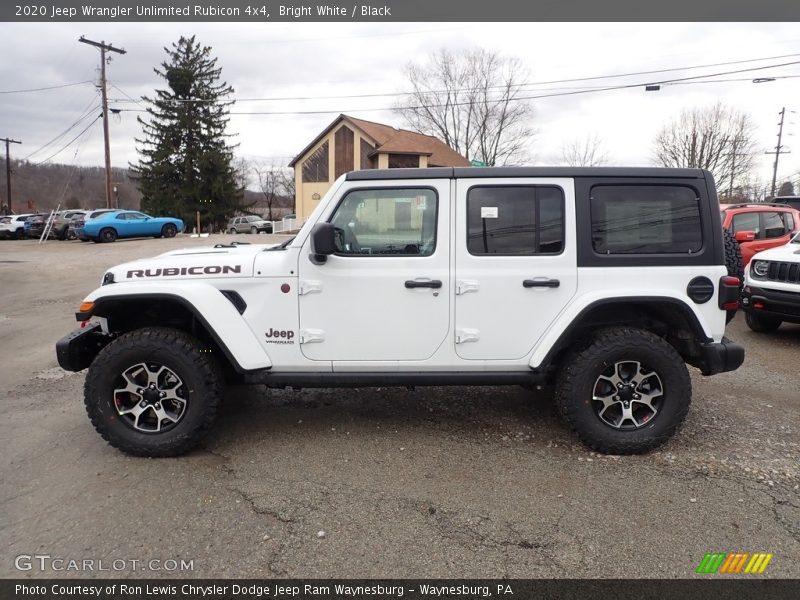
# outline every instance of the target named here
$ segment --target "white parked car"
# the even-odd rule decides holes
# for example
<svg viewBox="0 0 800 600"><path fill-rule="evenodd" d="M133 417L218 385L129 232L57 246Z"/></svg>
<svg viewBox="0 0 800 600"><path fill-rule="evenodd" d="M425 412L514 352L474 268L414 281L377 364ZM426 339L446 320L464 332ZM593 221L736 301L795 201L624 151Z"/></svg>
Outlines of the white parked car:
<svg viewBox="0 0 800 600"><path fill-rule="evenodd" d="M753 256L745 275L745 284L741 300L747 323L752 330L759 332L775 331L783 322L800 323L800 232L787 244L758 253Z"/></svg>
<svg viewBox="0 0 800 600"><path fill-rule="evenodd" d="M89 325L57 342L58 363L67 370L87 369L84 401L94 426L110 444L129 453L147 456L177 455L193 447L210 427L222 398L224 376L272 387L344 387L446 385L555 385L557 405L584 443L605 453L640 453L660 445L676 431L689 409L692 389L686 363L709 375L738 368L744 359L744 348L724 338L727 311L736 310L740 281L728 275L718 201L710 172L685 169L555 168L430 168L357 171L338 178L295 238L280 245L224 245L175 251L111 268L103 277L102 286L87 296L76 318Z"/></svg>
<svg viewBox="0 0 800 600"><path fill-rule="evenodd" d="M34 214L21 214L19 215L9 215L4 217L0 217L0 239L21 239L25 237L25 231L24 224L27 219Z"/></svg>

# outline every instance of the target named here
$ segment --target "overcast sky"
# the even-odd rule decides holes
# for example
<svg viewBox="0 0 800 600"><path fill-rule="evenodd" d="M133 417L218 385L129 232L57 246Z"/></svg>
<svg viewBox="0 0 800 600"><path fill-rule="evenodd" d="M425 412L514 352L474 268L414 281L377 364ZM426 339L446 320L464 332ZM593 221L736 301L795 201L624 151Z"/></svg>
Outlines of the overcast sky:
<svg viewBox="0 0 800 600"><path fill-rule="evenodd" d="M100 52L78 41L80 34L127 49L127 55L114 55L108 70L112 108L141 108L127 97L138 99L164 84L152 69L165 59L164 49L183 35L196 34L200 43L211 46L225 77L239 99L331 96L398 92L404 89L402 71L406 62L421 60L438 48L460 49L478 46L523 60L529 72L528 81L538 82L707 64L793 54L798 56L752 63L598 81L534 86L533 93L572 87L646 82L655 78L692 76L800 60L800 43L796 24L537 24L481 24L459 23L364 24L94 23L19 24L0 23L0 91L35 88L95 80ZM534 100L536 136L528 149L532 164L557 164L563 142L597 135L614 165L652 165L652 142L658 128L685 108L710 105L720 100L751 115L757 127L757 140L763 152L775 146L780 108L800 111L800 77L753 84L753 77L800 75L799 64L715 78L744 81L664 86L660 92L646 92L640 88ZM233 111L335 111L331 114L231 115L230 130L239 144L237 154L252 160L285 164L341 112L402 127L401 117L385 109L396 101L391 97L370 98L258 101L239 101ZM99 102L99 94L91 82L55 90L0 94L0 137L23 139L23 146L12 146L12 156L37 162L46 159L77 135L92 116L51 147L39 149ZM123 112L111 119L112 163L122 167L136 159L137 112ZM102 127L98 121L83 137L50 160L67 164L102 165ZM800 146L781 158L779 177L800 181ZM787 114L785 143L791 148L800 131L800 114ZM770 181L773 156L761 155L758 174L765 183Z"/></svg>

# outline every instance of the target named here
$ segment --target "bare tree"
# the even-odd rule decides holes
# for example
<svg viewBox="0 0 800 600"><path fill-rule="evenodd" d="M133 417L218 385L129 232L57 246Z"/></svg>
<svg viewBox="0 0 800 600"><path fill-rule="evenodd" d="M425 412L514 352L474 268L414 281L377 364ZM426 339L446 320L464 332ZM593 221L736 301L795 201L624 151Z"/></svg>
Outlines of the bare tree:
<svg viewBox="0 0 800 600"><path fill-rule="evenodd" d="M703 168L712 172L723 195L731 196L736 182L747 178L755 163L754 125L748 115L720 103L710 107L685 110L675 119L662 128L655 140L655 161L663 166L674 167Z"/></svg>
<svg viewBox="0 0 800 600"><path fill-rule="evenodd" d="M562 163L568 166L578 167L601 166L608 162L608 155L603 148L602 142L597 135L591 135L581 140L577 139L564 143L561 148L561 159Z"/></svg>
<svg viewBox="0 0 800 600"><path fill-rule="evenodd" d="M290 169L272 164L268 165L264 165L254 164L251 168L257 182L259 190L263 196L267 209L267 220L274 221L273 208L280 198L284 198L289 196L294 197L294 178Z"/></svg>
<svg viewBox="0 0 800 600"><path fill-rule="evenodd" d="M781 184L777 196L794 196L794 185L789 179Z"/></svg>
<svg viewBox="0 0 800 600"><path fill-rule="evenodd" d="M490 166L524 160L526 146L534 134L531 124L533 113L532 105L524 99L520 86L525 82L526 72L521 62L515 58L504 58L498 54L481 49L455 54L444 48L433 54L425 64L409 63L404 71L411 90L396 108L413 130L439 138L468 159L477 159Z"/></svg>

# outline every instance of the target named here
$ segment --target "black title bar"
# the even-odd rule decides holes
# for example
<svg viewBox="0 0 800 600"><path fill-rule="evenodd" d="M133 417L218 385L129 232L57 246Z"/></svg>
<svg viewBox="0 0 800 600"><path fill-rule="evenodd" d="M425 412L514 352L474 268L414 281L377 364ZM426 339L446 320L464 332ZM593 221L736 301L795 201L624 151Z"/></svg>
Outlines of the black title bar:
<svg viewBox="0 0 800 600"><path fill-rule="evenodd" d="M22 2L18 0L0 2L0 21L24 22L248 22L252 23L269 22L482 22L525 21L536 22L569 21L620 22L662 21L669 22L727 21L800 21L800 3L784 0L675 0L664 2L639 0L389 0L370 2L348 0L324 2L318 0L286 2L255 0L219 0L215 1L179 0L67 0Z"/></svg>
<svg viewBox="0 0 800 600"><path fill-rule="evenodd" d="M313 580L236 580L116 579L0 580L0 597L4 600L153 600L193 600L199 598L206 600L391 600L401 598L412 600L492 599L519 600L606 600L685 600L713 598L717 600L786 600L797 597L798 580L769 580L761 578L736 578L710 576L702 579L680 580L501 580Z"/></svg>

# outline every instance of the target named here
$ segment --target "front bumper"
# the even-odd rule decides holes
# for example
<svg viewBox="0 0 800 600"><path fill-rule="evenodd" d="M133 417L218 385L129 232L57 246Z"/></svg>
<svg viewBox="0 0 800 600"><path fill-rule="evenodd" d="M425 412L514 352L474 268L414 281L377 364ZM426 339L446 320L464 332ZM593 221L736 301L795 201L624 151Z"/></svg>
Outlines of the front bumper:
<svg viewBox="0 0 800 600"><path fill-rule="evenodd" d="M88 367L100 351L110 340L110 336L103 333L99 324L95 323L84 328L78 329L59 340L56 345L57 360L62 369L69 371L79 371Z"/></svg>
<svg viewBox="0 0 800 600"><path fill-rule="evenodd" d="M707 343L700 346L702 357L699 366L703 375L712 375L735 370L742 365L745 355L744 347L723 337L721 343Z"/></svg>
<svg viewBox="0 0 800 600"><path fill-rule="evenodd" d="M747 285L742 292L741 301L742 309L755 315L771 318L793 323L800 323L800 291L796 292L770 289Z"/></svg>

